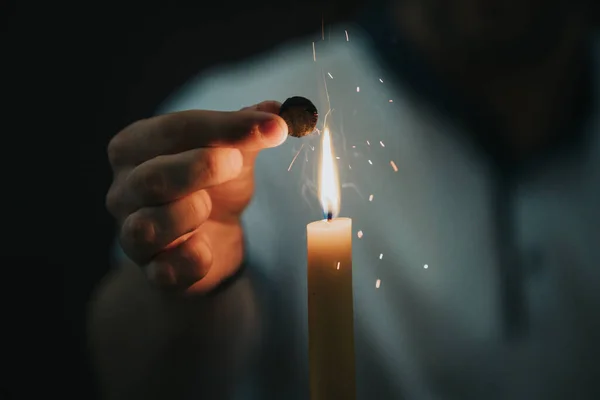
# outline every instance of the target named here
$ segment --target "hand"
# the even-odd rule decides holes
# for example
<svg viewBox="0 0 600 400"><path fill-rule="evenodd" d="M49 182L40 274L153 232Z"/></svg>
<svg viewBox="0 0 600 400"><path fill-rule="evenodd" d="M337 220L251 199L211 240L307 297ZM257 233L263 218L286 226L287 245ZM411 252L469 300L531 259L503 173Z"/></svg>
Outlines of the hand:
<svg viewBox="0 0 600 400"><path fill-rule="evenodd" d="M114 137L108 147L108 157L114 173L113 183L106 197L107 208L120 224L120 242L125 253L137 264L146 268L149 278L162 286L182 288L195 292L207 292L238 270L243 256L243 235L239 217L250 201L253 191L253 166L259 150L281 145L287 137L287 125L278 115L280 104L272 100L234 112L225 112L198 110L178 112L135 122Z"/></svg>

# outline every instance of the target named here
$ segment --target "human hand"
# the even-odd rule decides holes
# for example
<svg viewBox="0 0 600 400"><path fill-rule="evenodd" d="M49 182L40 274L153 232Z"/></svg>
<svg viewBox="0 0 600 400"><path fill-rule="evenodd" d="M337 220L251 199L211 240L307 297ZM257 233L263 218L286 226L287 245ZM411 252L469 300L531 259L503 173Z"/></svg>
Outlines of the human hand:
<svg viewBox="0 0 600 400"><path fill-rule="evenodd" d="M240 219L241 214L249 203L253 192L253 169L255 158L260 150L281 145L287 137L287 124L277 115L281 104L271 100L234 112L195 110L167 114L135 122L117 134L108 145L108 157L114 173L114 179L106 198L107 208L119 223L121 246L129 258L146 269L149 278L163 287L175 287L201 293L209 291L238 270L243 258L243 235Z"/></svg>

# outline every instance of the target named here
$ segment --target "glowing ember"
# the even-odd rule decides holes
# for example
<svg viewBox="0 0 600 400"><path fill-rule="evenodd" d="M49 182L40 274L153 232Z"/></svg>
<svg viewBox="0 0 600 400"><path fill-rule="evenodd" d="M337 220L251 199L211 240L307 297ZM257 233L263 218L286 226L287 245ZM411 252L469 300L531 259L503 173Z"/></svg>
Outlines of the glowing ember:
<svg viewBox="0 0 600 400"><path fill-rule="evenodd" d="M362 230L360 230L357 232L357 236L359 239L363 237L363 233Z"/></svg>
<svg viewBox="0 0 600 400"><path fill-rule="evenodd" d="M293 158L287 170L289 172L291 169L294 163L304 146L304 144L302 144L302 145L298 151ZM305 160L308 161L308 160L309 159Z"/></svg>
<svg viewBox="0 0 600 400"><path fill-rule="evenodd" d="M376 281L375 287L376 285L376 288L379 288L381 283L381 281L382 280L378 279Z"/></svg>
<svg viewBox="0 0 600 400"><path fill-rule="evenodd" d="M391 165L394 171L394 172L398 172L398 168L395 163L394 161L390 161L390 165Z"/></svg>
<svg viewBox="0 0 600 400"><path fill-rule="evenodd" d="M337 266L336 269L339 270L340 268L340 262L337 262Z"/></svg>

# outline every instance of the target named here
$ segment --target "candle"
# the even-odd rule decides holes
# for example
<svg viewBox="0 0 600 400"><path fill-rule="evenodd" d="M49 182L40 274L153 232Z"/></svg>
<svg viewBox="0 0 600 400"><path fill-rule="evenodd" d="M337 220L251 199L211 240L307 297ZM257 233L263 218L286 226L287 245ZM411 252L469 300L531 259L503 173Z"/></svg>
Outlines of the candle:
<svg viewBox="0 0 600 400"><path fill-rule="evenodd" d="M310 391L311 400L355 399L355 373L352 278L352 221L348 218L337 218L340 206L339 184L337 178L329 130L326 128L322 136L321 157L319 169L319 197L326 219L307 224L308 280L309 367Z"/></svg>

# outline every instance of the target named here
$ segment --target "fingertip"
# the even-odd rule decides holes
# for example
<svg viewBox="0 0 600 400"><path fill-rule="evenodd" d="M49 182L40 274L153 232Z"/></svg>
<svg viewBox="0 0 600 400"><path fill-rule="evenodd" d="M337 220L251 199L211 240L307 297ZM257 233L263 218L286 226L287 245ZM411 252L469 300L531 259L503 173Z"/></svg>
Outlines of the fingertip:
<svg viewBox="0 0 600 400"><path fill-rule="evenodd" d="M286 141L288 134L288 129L287 125L283 119L277 115L271 113L268 118L259 125L259 129L261 136L261 138L265 144L265 147L275 147L280 145Z"/></svg>
<svg viewBox="0 0 600 400"><path fill-rule="evenodd" d="M185 256L186 262L183 262L178 270L178 274L180 275L186 286L190 286L206 276L213 264L213 254L212 249L207 240L203 235L197 232L188 240L185 252Z"/></svg>
<svg viewBox="0 0 600 400"><path fill-rule="evenodd" d="M207 241L202 235L196 233L183 243L176 247L165 251L157 256L147 267L147 276L149 280L158 286L167 289L186 289L205 277L212 266L213 262L213 257L212 250Z"/></svg>

